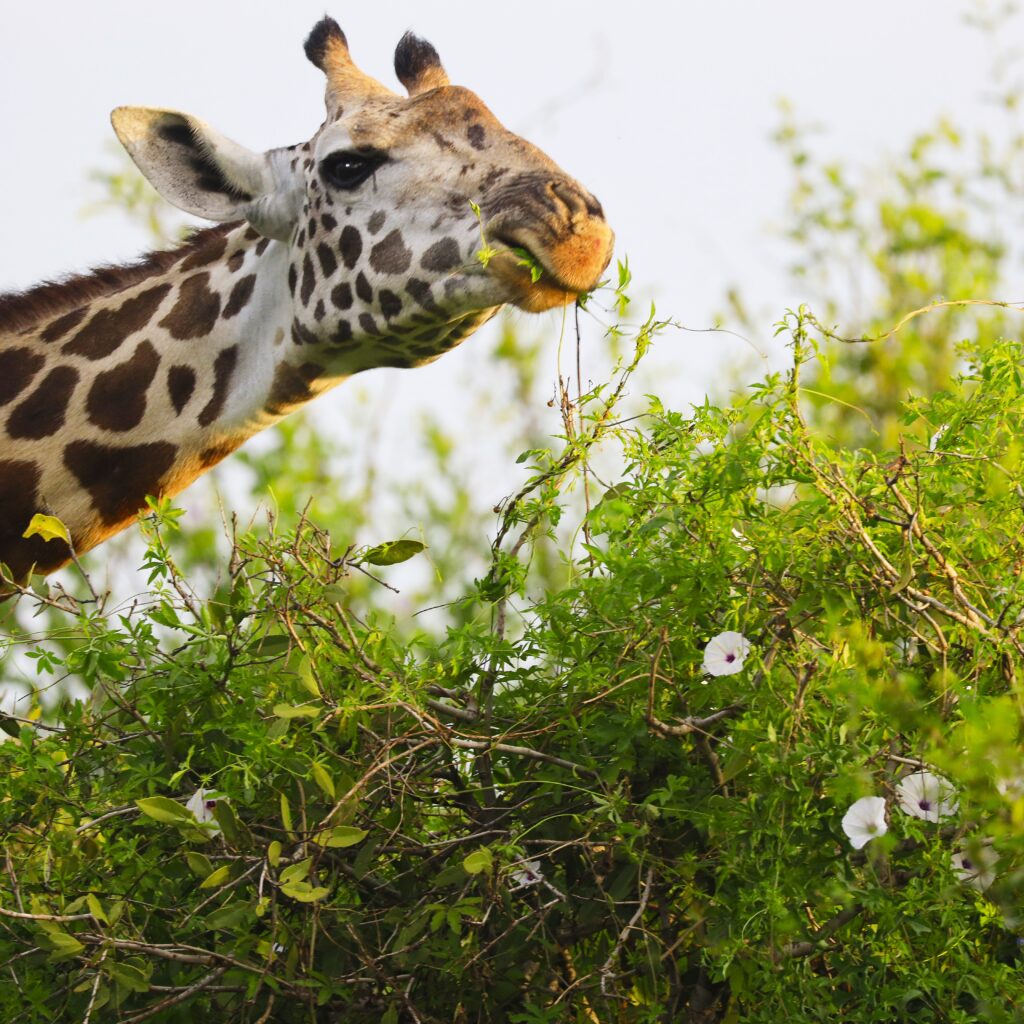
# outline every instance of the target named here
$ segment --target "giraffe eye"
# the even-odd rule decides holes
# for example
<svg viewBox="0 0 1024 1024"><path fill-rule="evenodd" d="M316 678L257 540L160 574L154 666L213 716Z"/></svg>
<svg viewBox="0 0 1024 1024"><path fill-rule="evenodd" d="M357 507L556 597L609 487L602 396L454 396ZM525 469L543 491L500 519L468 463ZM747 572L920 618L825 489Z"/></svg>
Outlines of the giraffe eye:
<svg viewBox="0 0 1024 1024"><path fill-rule="evenodd" d="M329 155L320 163L320 171L326 183L336 188L348 190L356 188L369 178L387 159L384 154L376 151L339 151Z"/></svg>

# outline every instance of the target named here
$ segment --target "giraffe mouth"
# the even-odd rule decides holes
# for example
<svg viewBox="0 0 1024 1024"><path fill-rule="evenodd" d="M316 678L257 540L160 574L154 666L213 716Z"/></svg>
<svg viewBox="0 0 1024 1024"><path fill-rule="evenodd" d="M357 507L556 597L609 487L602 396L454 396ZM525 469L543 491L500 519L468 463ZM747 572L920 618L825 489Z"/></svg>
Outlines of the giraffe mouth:
<svg viewBox="0 0 1024 1024"><path fill-rule="evenodd" d="M582 290L561 281L535 252L520 240L506 234L497 234L491 239L498 250L488 264L489 271L496 277L513 288L515 295L510 302L526 312L539 312L573 303Z"/></svg>

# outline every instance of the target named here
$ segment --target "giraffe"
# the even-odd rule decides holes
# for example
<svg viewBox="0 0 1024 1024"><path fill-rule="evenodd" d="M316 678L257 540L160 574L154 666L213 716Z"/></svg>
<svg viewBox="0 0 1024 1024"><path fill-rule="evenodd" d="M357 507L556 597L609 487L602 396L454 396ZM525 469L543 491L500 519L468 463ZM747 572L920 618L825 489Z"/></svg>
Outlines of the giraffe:
<svg viewBox="0 0 1024 1024"><path fill-rule="evenodd" d="M193 215L216 222L173 250L0 298L0 557L10 581L53 571L133 523L149 496L174 496L254 434L353 375L375 367L415 367L431 362L466 339L506 303L533 313L570 303L597 284L612 255L613 236L599 203L540 150L504 128L473 91L451 84L434 47L408 32L395 48L395 71L407 94L397 94L356 67L339 24L325 16L305 40L305 55L326 77L326 120L308 142L257 154L191 115L164 109L120 107L111 114L114 131L138 167L164 198ZM71 541L22 536L37 512L55 515L67 526Z"/></svg>

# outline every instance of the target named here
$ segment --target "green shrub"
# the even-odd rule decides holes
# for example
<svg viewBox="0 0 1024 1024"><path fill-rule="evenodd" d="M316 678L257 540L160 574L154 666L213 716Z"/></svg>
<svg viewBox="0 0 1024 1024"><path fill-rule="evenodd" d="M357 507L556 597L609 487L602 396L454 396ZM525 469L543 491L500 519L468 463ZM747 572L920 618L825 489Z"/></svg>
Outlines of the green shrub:
<svg viewBox="0 0 1024 1024"><path fill-rule="evenodd" d="M151 594L106 615L87 602L65 619L74 642L62 651L24 641L41 679L32 714L5 720L0 792L5 863L0 930L3 1019L366 1021L1016 1021L1024 998L1018 945L1021 854L1020 623L1024 621L1021 346L1011 341L965 347L968 369L944 391L907 402L899 447L882 453L830 447L803 419L799 376L814 355L802 313L787 318L795 369L753 387L733 405L673 413L655 401L640 422L616 423L613 400L629 375L584 401L584 425L560 452L536 453L532 482L504 510L489 573L461 596L460 622L439 638L396 630L385 614L352 610L350 579L393 571L378 564L416 550L346 549L311 522L235 540L228 583L207 599L192 592L166 555L175 515L158 507L149 523ZM590 509L574 524L582 544L560 546L571 582L526 602L532 539L555 534L564 489L594 443L617 448L626 466L615 486L590 487ZM955 787L957 810L934 822L900 809L900 781L926 769ZM853 801L872 794L887 800L888 832L853 851L841 823ZM731 630L751 643L721 676L702 669L708 640ZM72 673L90 693L42 711L44 682ZM960 878L953 857L963 850L994 877Z"/></svg>

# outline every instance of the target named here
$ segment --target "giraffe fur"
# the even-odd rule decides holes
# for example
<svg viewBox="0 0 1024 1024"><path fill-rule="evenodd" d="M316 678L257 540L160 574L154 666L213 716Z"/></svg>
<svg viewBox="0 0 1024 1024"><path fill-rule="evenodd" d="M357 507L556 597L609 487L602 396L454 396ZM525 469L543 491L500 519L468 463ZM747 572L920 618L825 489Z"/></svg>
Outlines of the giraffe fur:
<svg viewBox="0 0 1024 1024"><path fill-rule="evenodd" d="M218 222L173 250L152 254L136 265L106 268L0 299L0 558L11 581L57 569L72 555L68 543L22 536L35 512L55 515L68 525L74 553L85 552L134 522L148 495L173 496L255 434L352 375L377 367L415 368L456 347L507 303L533 313L564 305L597 284L612 255L613 236L598 202L539 149L505 129L473 91L451 84L433 46L408 34L395 49L396 72L408 95L400 96L357 69L340 26L325 17L306 41L306 56L326 75L326 120L311 140L298 145L255 154L189 114L146 108L119 108L112 116L115 130L135 162L165 198L193 214ZM538 280L521 258L524 248L541 272Z"/></svg>

